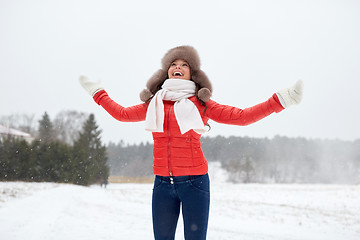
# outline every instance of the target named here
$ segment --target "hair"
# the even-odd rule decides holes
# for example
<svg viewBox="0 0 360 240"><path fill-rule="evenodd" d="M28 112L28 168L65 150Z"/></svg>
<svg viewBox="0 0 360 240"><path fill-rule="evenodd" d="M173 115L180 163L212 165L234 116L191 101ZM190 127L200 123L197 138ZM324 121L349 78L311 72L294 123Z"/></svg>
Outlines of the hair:
<svg viewBox="0 0 360 240"><path fill-rule="evenodd" d="M197 99L204 108L203 115L204 115L207 109L207 107L206 102L205 102L199 98L197 92L198 94L199 89L201 88L199 84L197 83L195 83L196 88L195 89L195 94ZM205 125L209 127L209 130L208 131L212 130L211 129L211 127L209 123L205 123L207 124Z"/></svg>

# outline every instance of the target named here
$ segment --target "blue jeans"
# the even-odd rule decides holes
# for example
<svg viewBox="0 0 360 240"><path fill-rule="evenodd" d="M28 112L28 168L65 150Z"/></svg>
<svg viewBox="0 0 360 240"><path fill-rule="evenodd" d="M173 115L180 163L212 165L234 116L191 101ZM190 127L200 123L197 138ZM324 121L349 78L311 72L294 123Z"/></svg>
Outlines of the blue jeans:
<svg viewBox="0 0 360 240"><path fill-rule="evenodd" d="M181 205L184 224L184 235L186 240L205 240L207 231L209 213L210 197L210 189L208 173L204 175L192 176L168 177L156 176L155 178L153 191L152 202L153 227L155 240L174 240L176 228Z"/></svg>

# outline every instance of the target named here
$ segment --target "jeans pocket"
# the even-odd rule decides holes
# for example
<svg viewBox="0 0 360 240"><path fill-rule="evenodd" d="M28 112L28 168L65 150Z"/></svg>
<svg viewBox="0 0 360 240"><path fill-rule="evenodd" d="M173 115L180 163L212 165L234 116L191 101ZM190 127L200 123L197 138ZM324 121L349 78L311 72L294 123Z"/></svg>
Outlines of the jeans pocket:
<svg viewBox="0 0 360 240"><path fill-rule="evenodd" d="M197 177L190 180L189 181L190 185L197 190L198 190L205 193L209 193L210 191L210 184L208 174L207 174Z"/></svg>
<svg viewBox="0 0 360 240"><path fill-rule="evenodd" d="M160 186L163 182L160 178L156 177L155 178L154 183L153 190L155 190L160 187Z"/></svg>

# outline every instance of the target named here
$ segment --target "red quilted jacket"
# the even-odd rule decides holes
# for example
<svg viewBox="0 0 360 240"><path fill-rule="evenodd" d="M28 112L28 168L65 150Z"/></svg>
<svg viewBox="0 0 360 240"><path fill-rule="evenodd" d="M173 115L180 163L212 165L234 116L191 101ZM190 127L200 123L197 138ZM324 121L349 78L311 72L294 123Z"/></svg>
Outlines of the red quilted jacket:
<svg viewBox="0 0 360 240"><path fill-rule="evenodd" d="M206 174L208 170L208 165L201 148L200 137L202 136L191 130L181 135L174 113L174 102L170 101L164 101L165 120L164 121L164 133L153 132L154 145L153 154L154 158L153 171L155 175L168 176L199 175ZM271 98L264 102L249 108L241 109L235 107L219 104L212 100L206 101L206 110L195 96L190 98L198 108L205 125L209 119L222 123L245 126L255 122L269 115L274 112L279 112L284 109L280 103L275 93ZM148 103L145 103L129 107L123 107L112 100L103 89L94 96L94 100L116 119L120 121L130 122L145 121Z"/></svg>

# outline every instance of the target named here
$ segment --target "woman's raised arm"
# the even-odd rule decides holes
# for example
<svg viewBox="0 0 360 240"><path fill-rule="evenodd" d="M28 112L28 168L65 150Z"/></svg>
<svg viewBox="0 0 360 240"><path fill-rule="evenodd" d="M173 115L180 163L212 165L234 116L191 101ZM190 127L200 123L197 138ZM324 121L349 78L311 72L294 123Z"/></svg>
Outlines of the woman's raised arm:
<svg viewBox="0 0 360 240"><path fill-rule="evenodd" d="M266 101L251 107L243 109L231 106L219 104L214 101L210 100L206 103L207 107L205 114L205 116L217 122L221 123L237 125L245 126L256 122L262 119L275 112L277 113L290 106L296 104L300 103L303 93L303 85L302 81L298 81L293 87L287 88L280 91L276 93L270 98Z"/></svg>
<svg viewBox="0 0 360 240"><path fill-rule="evenodd" d="M94 100L97 104L102 106L108 113L116 119L120 121L127 122L133 122L144 121L146 117L146 113L148 105L147 103L140 104L129 107L124 107L112 100L104 89L100 82L93 82L89 81L86 77L82 76L79 79L80 83L87 92L92 96Z"/></svg>

